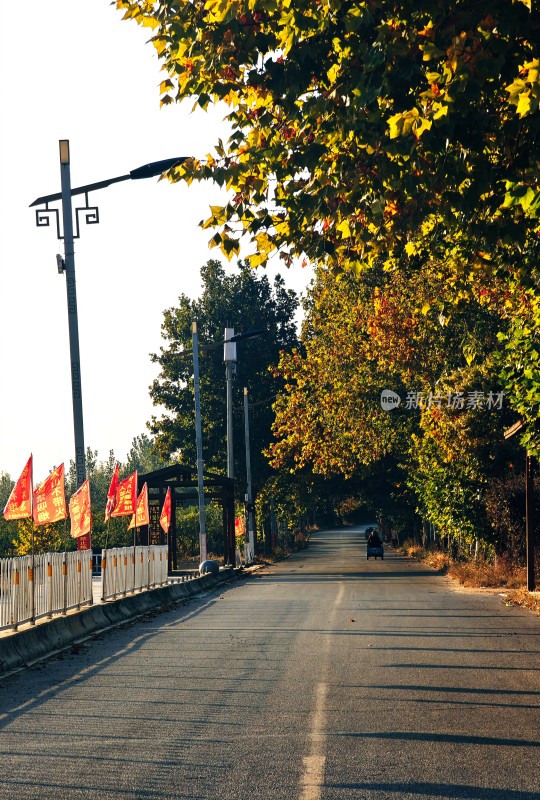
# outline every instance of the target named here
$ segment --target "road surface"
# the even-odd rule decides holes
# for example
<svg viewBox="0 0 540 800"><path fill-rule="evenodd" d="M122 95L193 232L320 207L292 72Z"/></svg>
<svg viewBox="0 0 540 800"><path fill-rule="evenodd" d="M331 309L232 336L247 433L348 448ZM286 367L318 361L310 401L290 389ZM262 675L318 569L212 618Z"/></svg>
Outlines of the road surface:
<svg viewBox="0 0 540 800"><path fill-rule="evenodd" d="M317 533L307 550L252 577L175 609L102 635L65 655L4 680L0 687L0 798L132 800L140 798L163 800L410 800L540 800L540 620L530 612L506 606L499 595L458 591L449 579L387 550L385 561L366 561L364 536L358 528Z"/></svg>

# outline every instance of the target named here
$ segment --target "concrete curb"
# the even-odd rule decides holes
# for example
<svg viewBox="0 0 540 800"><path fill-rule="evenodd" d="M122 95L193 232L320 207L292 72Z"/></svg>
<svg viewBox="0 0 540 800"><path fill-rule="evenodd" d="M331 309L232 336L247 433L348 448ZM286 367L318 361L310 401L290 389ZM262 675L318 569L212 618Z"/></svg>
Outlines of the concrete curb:
<svg viewBox="0 0 540 800"><path fill-rule="evenodd" d="M18 671L68 648L74 644L106 630L133 620L151 611L157 611L172 603L178 602L240 577L241 571L231 567L220 571L219 575L207 574L188 582L173 584L102 604L97 604L67 616L56 617L47 622L0 639L0 677L5 677L10 673Z"/></svg>

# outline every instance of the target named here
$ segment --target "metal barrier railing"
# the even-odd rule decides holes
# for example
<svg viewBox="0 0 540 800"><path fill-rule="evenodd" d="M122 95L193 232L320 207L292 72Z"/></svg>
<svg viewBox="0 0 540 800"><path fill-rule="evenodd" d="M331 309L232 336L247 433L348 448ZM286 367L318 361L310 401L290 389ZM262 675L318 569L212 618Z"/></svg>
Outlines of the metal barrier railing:
<svg viewBox="0 0 540 800"><path fill-rule="evenodd" d="M34 623L37 619L45 617L50 618L55 614L66 614L68 610L93 604L92 571L94 560L91 550L52 553L0 559L0 630L10 628L17 630L18 626L27 622ZM101 599L106 600L164 585L168 582L168 549L166 545L113 548L101 551Z"/></svg>
<svg viewBox="0 0 540 800"><path fill-rule="evenodd" d="M112 548L102 551L101 564L102 600L115 599L119 596L125 596L129 593L147 590L167 583L168 569L168 553L166 544L158 546L144 546Z"/></svg>
<svg viewBox="0 0 540 800"><path fill-rule="evenodd" d="M82 551L29 555L8 559L0 559L0 629L11 627L15 631L20 624L27 622L33 623L40 617L51 617L55 613L65 614L70 609L86 604L92 604L92 554L90 550Z"/></svg>

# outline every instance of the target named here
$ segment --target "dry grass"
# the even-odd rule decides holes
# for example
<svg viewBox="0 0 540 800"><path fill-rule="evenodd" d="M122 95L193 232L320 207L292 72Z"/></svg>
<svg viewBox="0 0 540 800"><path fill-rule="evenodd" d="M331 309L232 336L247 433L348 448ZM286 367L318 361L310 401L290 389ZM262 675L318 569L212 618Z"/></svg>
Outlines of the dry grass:
<svg viewBox="0 0 540 800"><path fill-rule="evenodd" d="M427 564L449 576L467 588L503 589L505 603L529 609L540 616L540 591L532 593L526 590L526 568L522 566L517 566L508 558L499 557L494 564L482 559L467 561L452 561L447 553L439 551L426 550L420 545L411 541L406 541L399 549L405 555ZM540 565L537 559L536 574L540 576Z"/></svg>
<svg viewBox="0 0 540 800"><path fill-rule="evenodd" d="M451 561L449 555L441 551L425 549L419 544L407 541L399 548L408 558L413 558L426 564L441 572L446 573L450 567Z"/></svg>
<svg viewBox="0 0 540 800"><path fill-rule="evenodd" d="M465 587L472 587L520 589L526 586L526 568L514 565L509 559L499 558L493 564L481 559L467 561L453 562L447 573Z"/></svg>
<svg viewBox="0 0 540 800"><path fill-rule="evenodd" d="M442 551L425 549L417 543L406 541L400 549L407 556L428 564L438 570L443 572L459 582L462 586L473 588L496 588L519 589L526 587L526 572L525 567L518 567L508 558L498 558L494 564L482 559L466 561L460 560L453 561L448 554Z"/></svg>
<svg viewBox="0 0 540 800"><path fill-rule="evenodd" d="M511 590L506 593L506 600L508 603L532 610L537 614L540 615L540 592L530 593L524 587L516 590Z"/></svg>

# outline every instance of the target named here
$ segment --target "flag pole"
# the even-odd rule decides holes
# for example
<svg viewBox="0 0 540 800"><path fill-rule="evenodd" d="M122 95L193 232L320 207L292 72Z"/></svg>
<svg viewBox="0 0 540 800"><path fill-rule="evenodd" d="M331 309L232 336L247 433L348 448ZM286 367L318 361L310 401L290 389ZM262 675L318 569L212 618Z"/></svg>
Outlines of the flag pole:
<svg viewBox="0 0 540 800"><path fill-rule="evenodd" d="M34 552L35 548L34 537L34 503L33 480L33 460L32 462L32 487L31 510L31 553L32 575L32 595L31 602L32 606L31 611L31 624L35 626L35 594L34 569L35 563Z"/></svg>
<svg viewBox="0 0 540 800"><path fill-rule="evenodd" d="M35 554L34 531L34 523L32 518L31 524L32 528L31 529L31 574L32 578L31 583L31 615L30 624L35 626L35 582L34 578L35 562Z"/></svg>

